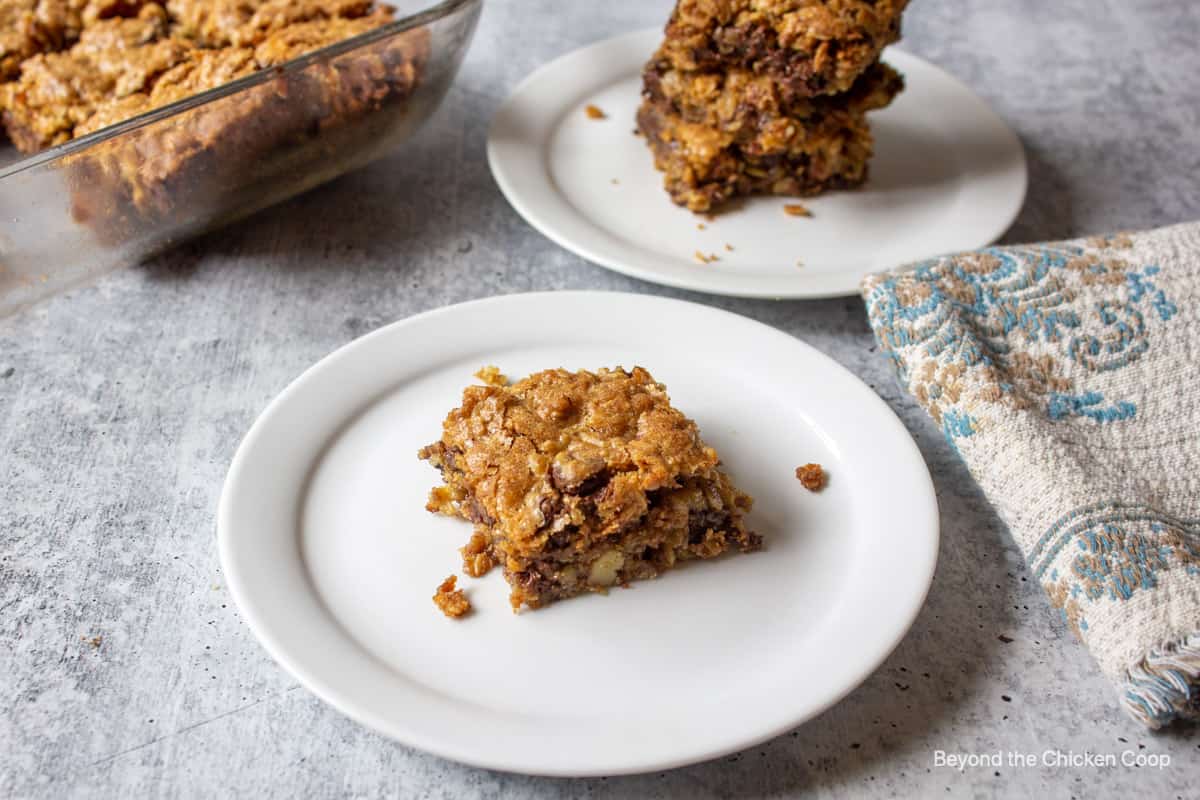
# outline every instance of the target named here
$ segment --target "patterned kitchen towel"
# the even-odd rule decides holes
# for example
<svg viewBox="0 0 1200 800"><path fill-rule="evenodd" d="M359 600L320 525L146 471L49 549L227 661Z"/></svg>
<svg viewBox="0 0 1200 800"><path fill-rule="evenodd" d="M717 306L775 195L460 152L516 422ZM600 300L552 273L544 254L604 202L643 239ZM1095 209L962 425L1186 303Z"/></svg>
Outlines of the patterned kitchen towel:
<svg viewBox="0 0 1200 800"><path fill-rule="evenodd" d="M1200 252L1200 222L1139 233L1015 247L996 247L928 260L891 273L871 276L862 285L870 323L882 349L896 365L901 381L938 424L1010 529L1050 600L1116 685L1126 711L1153 729L1177 719L1200 720Z"/></svg>

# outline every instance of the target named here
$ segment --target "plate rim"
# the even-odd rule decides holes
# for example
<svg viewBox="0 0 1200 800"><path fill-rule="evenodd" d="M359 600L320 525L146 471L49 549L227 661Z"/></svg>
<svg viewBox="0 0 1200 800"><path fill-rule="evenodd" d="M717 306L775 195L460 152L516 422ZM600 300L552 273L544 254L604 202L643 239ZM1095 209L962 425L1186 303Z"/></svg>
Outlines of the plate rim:
<svg viewBox="0 0 1200 800"><path fill-rule="evenodd" d="M572 238L558 230L519 189L520 177L510 173L497 132L532 87L552 74L563 70L565 62L641 39L661 36L661 28L653 27L624 33L576 48L540 66L520 81L495 111L488 127L486 151L490 174L508 203L524 221L549 240L586 261L621 274L654 284L719 296L782 300L835 298L855 295L864 275L838 281L830 279L831 288L815 289L796 288L783 291L773 291L757 288L754 284L718 286L680 276L657 273L626 262L618 255L608 253ZM1027 155L1020 138L1010 125L981 97L966 84L939 66L911 52L893 45L884 52L915 61L939 75L941 79L973 99L990 125L1003 134L1016 158L1014 174L1020 190L1014 190L1005 213L977 244L954 250L968 250L993 244L1009 230L1024 207L1029 184ZM548 175L544 185L553 186L553 181ZM654 50L652 42L645 52ZM609 233L597 227L600 234Z"/></svg>
<svg viewBox="0 0 1200 800"><path fill-rule="evenodd" d="M240 615L256 639L278 665L314 695L344 715L387 738L434 755L471 766L520 774L560 777L588 777L639 774L676 768L717 758L768 741L811 720L845 698L878 670L910 630L925 604L937 566L940 537L940 514L935 488L928 466L910 432L886 402L853 372L806 342L770 325L733 312L690 301L621 291L579 290L504 294L440 307L394 321L341 346L314 362L275 396L259 414L239 444L226 475L218 506L216 532L219 559L226 585ZM761 330L764 334L785 338L857 384L873 399L879 422L891 428L905 455L901 462L918 468L914 474L925 496L912 498L913 507L921 506L926 523L920 554L914 549L914 561L919 563L921 592L909 598L907 611L886 642L880 640L871 663L841 689L799 714L752 737L676 758L642 761L627 756L621 760L629 763L595 768L546 765L462 750L443 741L434 741L384 716L350 703L324 679L295 658L269 622L260 617L253 589L246 585L241 563L234 554L234 531L241 526L232 519L240 475L259 444L268 421L333 364L369 340L389 336L431 318L458 313L464 309L513 302L561 301L565 298L638 301L664 304L728 318ZM342 628L314 584L306 566L304 578L316 601L337 627ZM324 449L307 466L306 488ZM358 649L370 660L378 661L378 657L360 644ZM298 556L303 563L303 549L297 536ZM344 628L340 629L349 642L354 638ZM364 396L364 408L375 402Z"/></svg>

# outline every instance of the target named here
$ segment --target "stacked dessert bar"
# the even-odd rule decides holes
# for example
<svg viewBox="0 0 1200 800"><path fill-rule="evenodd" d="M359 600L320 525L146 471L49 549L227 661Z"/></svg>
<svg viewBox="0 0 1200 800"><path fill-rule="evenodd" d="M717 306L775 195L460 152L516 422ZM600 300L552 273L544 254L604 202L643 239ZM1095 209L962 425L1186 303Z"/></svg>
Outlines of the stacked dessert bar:
<svg viewBox="0 0 1200 800"><path fill-rule="evenodd" d="M854 187L864 182L873 144L866 113L886 106L903 89L903 77L878 59L883 48L899 38L901 13L909 0L679 0L666 27L664 41L645 68L638 127L652 148L657 168L665 173L664 186L675 202L697 212L709 212L737 195L764 194L806 196L830 189Z"/></svg>

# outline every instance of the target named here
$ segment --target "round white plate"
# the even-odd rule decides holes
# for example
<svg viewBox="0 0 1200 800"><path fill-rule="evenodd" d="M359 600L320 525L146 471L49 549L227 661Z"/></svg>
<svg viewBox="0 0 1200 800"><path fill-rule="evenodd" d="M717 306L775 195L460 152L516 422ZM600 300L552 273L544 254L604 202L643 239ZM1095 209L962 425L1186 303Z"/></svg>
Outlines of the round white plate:
<svg viewBox="0 0 1200 800"><path fill-rule="evenodd" d="M275 659L317 695L359 722L417 748L472 765L545 775L603 775L665 769L721 755L785 732L834 703L870 674L901 639L923 602L937 558L938 516L932 484L918 450L897 418L871 390L829 358L782 332L729 313L679 301L625 294L584 292L513 295L449 307L393 324L349 344L309 369L270 404L243 441L230 468L219 509L218 536L225 581L249 625ZM457 549L470 537L471 525L425 512L426 495L439 476L415 451L440 437L442 419L485 363L516 377L550 367L645 366L667 386L675 405L694 418L738 485L757 498L749 523L766 538L765 551L696 564L612 593L569 600L514 616L498 569L479 581L460 577L476 610L462 620L445 619L430 600L439 581L461 569ZM831 482L819 495L804 491L792 472L810 460L826 466Z"/></svg>
<svg viewBox="0 0 1200 800"><path fill-rule="evenodd" d="M1027 184L1024 154L1016 134L967 87L938 68L906 52L890 48L883 58L906 76L907 88L890 107L870 115L877 146L865 187L803 200L813 217L788 217L781 208L794 198L758 197L709 221L671 203L644 139L632 134L641 88L640 71L662 37L657 29L625 35L577 50L542 67L522 82L493 118L487 151L493 175L509 202L533 227L558 244L592 262L644 280L697 291L748 297L809 298L855 294L863 275L947 252L980 247L995 241L1010 226L1022 206ZM604 120L590 119L583 110L592 103L608 114ZM695 253L716 254L720 260L706 265L695 260Z"/></svg>

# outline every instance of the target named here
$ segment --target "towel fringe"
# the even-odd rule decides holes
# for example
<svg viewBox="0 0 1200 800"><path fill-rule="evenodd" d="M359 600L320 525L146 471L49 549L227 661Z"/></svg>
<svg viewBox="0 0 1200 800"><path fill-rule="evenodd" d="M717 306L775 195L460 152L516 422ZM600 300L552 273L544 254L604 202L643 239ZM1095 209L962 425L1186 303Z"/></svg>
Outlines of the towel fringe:
<svg viewBox="0 0 1200 800"><path fill-rule="evenodd" d="M1130 714L1149 728L1158 729L1176 720L1200 720L1200 630L1150 651L1146 656L1126 671L1120 686L1123 706Z"/></svg>

